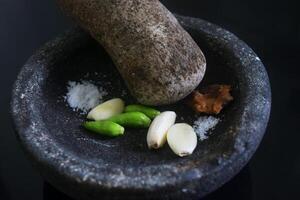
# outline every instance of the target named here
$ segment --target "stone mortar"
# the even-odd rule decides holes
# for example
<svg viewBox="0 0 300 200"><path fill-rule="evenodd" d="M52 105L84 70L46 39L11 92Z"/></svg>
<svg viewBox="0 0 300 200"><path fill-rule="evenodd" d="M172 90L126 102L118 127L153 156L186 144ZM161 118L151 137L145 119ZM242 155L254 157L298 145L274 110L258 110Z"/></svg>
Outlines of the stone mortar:
<svg viewBox="0 0 300 200"><path fill-rule="evenodd" d="M121 90L127 89L109 57L102 48L82 30L76 29L70 31L49 42L32 56L22 68L15 83L12 94L11 111L17 137L30 160L43 177L58 189L76 199L120 199L126 197L136 199L148 199L159 198L164 199L177 198L197 199L217 189L239 172L252 156L257 148L264 134L268 122L271 105L271 92L267 73L261 61L251 48L231 33L215 25L203 20L188 17L176 16L181 24L191 35L198 44L202 47L208 62L207 72L203 82L199 87L212 83L225 83L233 85L233 95L236 99L222 112L221 121L208 140L200 143L192 156L184 158L178 158L167 147L155 152L147 149L145 130L127 130L125 136L111 140L90 134L81 128L80 124L84 121L85 116L73 111L67 106L62 97L66 92L66 84L68 80L79 80L88 72L99 70L99 74L107 74L101 80L97 77L88 77L101 85L113 80L107 87L111 87L107 98L118 96ZM182 120L191 124L196 118L192 112L184 107L181 101L176 104L159 108L163 110L170 109L175 110ZM130 95L125 95L124 99L130 103L135 101Z"/></svg>

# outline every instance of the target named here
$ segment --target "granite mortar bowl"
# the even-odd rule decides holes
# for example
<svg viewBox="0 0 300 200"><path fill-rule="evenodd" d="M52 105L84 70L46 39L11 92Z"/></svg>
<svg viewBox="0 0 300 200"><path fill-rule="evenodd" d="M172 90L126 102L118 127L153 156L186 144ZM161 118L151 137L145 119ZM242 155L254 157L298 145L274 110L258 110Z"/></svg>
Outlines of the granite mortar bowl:
<svg viewBox="0 0 300 200"><path fill-rule="evenodd" d="M108 93L104 98L122 97L127 103L135 102L128 92L121 78L110 59L101 46L96 43L88 34L78 28L73 29L49 42L32 56L22 68L14 85L11 106L12 114L17 137L30 160L45 179L58 189L76 199L98 199L141 198L145 199L162 198L183 198L194 199L202 197L218 188L237 174L249 160L257 148L264 134L269 117L271 102L270 86L267 74L262 63L255 53L243 42L231 33L215 25L200 19L178 16L178 20L192 36L202 49L207 59L208 67L204 80L199 87L214 83L224 83L233 85L234 101L226 107L220 116L221 121L213 131L208 139L199 143L193 155L181 159L172 153L168 145L157 151L151 151L147 148L146 139L146 130L139 130L127 129L125 136L113 139L108 139L85 131L80 125L85 120L85 116L72 110L65 101L63 96L67 93L67 81L91 80L97 85L106 89ZM186 122L191 124L198 117L180 101L174 105L160 107L161 110L175 110L178 115L178 122Z"/></svg>

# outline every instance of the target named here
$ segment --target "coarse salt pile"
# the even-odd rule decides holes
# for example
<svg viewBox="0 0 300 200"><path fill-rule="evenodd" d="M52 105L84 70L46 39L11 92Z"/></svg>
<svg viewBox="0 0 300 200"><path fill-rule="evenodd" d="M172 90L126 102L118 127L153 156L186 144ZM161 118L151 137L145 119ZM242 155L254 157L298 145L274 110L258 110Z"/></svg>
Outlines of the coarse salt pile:
<svg viewBox="0 0 300 200"><path fill-rule="evenodd" d="M99 88L93 84L87 81L83 81L79 82L69 81L67 87L68 91L65 97L65 99L68 103L71 108L75 111L82 111L82 113L85 113L96 106L102 102L103 98L103 96L107 95L107 93L103 88Z"/></svg>
<svg viewBox="0 0 300 200"><path fill-rule="evenodd" d="M206 139L208 139L208 131L215 128L215 127L218 123L220 120L217 118L210 116L207 117L203 116L201 117L200 117L195 121L194 122L193 127L200 140L202 141Z"/></svg>

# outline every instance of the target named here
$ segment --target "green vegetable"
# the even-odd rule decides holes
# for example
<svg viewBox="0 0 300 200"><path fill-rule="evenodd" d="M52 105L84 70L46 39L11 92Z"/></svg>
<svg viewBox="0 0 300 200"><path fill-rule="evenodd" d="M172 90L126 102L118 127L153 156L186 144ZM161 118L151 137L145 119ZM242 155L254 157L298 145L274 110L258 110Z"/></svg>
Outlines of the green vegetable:
<svg viewBox="0 0 300 200"><path fill-rule="evenodd" d="M124 134L124 127L123 127L118 124L111 121L93 121L89 122L85 122L83 125L86 129L102 135L113 137L119 136Z"/></svg>
<svg viewBox="0 0 300 200"><path fill-rule="evenodd" d="M154 109L146 106L140 105L129 105L125 107L125 111L123 112L139 112L143 113L151 119L153 119L158 115L160 114L160 111Z"/></svg>
<svg viewBox="0 0 300 200"><path fill-rule="evenodd" d="M146 128L150 126L151 120L144 114L140 112L127 112L129 113L125 113L118 115L114 116L108 119L107 120L111 121L126 127L141 128Z"/></svg>

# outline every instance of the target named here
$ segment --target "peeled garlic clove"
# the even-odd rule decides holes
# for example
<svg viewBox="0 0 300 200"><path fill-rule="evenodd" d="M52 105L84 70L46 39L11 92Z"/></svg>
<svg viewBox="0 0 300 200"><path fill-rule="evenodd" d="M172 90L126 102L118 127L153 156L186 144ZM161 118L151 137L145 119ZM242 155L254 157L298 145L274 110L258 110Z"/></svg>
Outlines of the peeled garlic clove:
<svg viewBox="0 0 300 200"><path fill-rule="evenodd" d="M168 129L175 123L176 117L176 113L172 111L166 111L164 112L163 112L154 118L149 128L147 136L147 143L149 148L152 149L157 149L163 146L166 141L166 137Z"/></svg>
<svg viewBox="0 0 300 200"><path fill-rule="evenodd" d="M197 145L197 138L196 134L191 126L185 123L178 123L174 125L168 130L167 137L167 141L169 145L173 152L181 157L186 156L192 154Z"/></svg>
<svg viewBox="0 0 300 200"><path fill-rule="evenodd" d="M119 98L115 98L105 102L97 106L88 113L87 118L89 119L98 121L99 120L104 120L116 115L120 114L124 111L125 105L124 101L123 100Z"/></svg>

